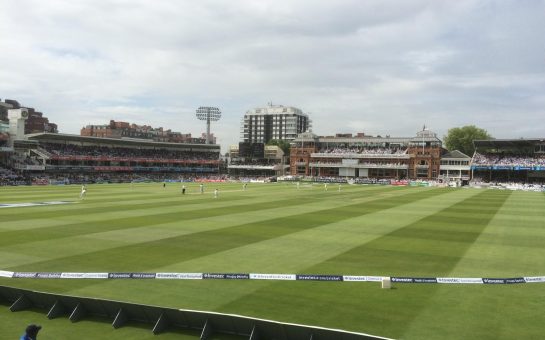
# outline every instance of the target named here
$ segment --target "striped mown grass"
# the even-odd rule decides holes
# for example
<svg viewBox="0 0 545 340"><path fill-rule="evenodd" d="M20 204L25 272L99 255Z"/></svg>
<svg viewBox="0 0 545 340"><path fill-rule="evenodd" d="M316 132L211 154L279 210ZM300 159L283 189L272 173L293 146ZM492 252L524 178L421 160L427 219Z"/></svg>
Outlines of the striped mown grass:
<svg viewBox="0 0 545 340"><path fill-rule="evenodd" d="M188 184L188 194L181 196L181 184L148 184L90 185L85 201L78 201L78 186L0 188L0 203L35 202L65 200L74 204L0 209L0 269L15 271L143 272L192 272L293 273L439 277L507 277L545 275L545 197L543 193L464 189L367 186L343 186L340 193L333 185L325 192L322 185L302 185L300 189L290 183L250 184L244 192L240 184L208 184L205 194L198 193L198 184ZM76 295L90 296L172 307L227 312L275 320L351 330L397 338L540 338L542 332L545 284L495 285L397 285L391 290L381 290L378 284L357 282L173 280L48 280L0 279L1 284ZM220 188L219 198L213 199L212 190Z"/></svg>

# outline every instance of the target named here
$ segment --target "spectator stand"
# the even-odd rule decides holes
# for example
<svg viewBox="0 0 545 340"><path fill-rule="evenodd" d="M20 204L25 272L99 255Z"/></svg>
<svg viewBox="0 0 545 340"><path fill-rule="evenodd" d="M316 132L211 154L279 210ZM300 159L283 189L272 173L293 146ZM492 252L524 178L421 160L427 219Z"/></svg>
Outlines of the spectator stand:
<svg viewBox="0 0 545 340"><path fill-rule="evenodd" d="M480 179L481 183L516 183L539 184L545 183L545 142L541 139L499 139L493 140L474 141L476 151L471 160L471 166L472 178L476 178Z"/></svg>
<svg viewBox="0 0 545 340"><path fill-rule="evenodd" d="M169 174L168 177L218 175L221 162L219 158L219 145L168 143L127 140L109 138L87 137L59 134L42 133L28 136L30 140L40 143L32 151L36 159L44 164L46 173L55 176L59 174L71 173L94 177L98 174L108 177L126 178L131 181L133 176L112 176L112 174L138 174L142 175L152 173L160 175Z"/></svg>

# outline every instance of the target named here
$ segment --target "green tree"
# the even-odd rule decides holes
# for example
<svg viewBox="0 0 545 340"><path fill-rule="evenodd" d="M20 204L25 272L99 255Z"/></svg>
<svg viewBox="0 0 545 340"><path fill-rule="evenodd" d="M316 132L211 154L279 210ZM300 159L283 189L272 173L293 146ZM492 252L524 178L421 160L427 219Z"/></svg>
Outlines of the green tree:
<svg viewBox="0 0 545 340"><path fill-rule="evenodd" d="M472 125L467 126L459 127L449 129L447 135L443 137L446 148L450 151L459 150L467 155L472 156L475 150L473 143L474 140L480 140L493 139L493 137L485 130Z"/></svg>
<svg viewBox="0 0 545 340"><path fill-rule="evenodd" d="M268 142L267 145L274 145L280 147L284 153L285 156L289 156L290 152L290 144L288 141L282 140L272 140Z"/></svg>

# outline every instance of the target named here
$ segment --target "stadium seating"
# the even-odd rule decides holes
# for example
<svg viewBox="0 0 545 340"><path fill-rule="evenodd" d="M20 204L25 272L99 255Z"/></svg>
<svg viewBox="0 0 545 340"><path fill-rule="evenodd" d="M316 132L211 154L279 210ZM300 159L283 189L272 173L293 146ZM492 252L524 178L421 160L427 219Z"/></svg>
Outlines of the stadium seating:
<svg viewBox="0 0 545 340"><path fill-rule="evenodd" d="M164 149L152 149L132 148L116 147L94 146L83 146L68 144L64 144L42 143L41 146L50 153L52 154L54 159L63 159L68 157L79 156L107 158L113 160L123 159L146 160L191 160L195 161L218 160L218 153L211 152L207 153L201 152L197 153L186 151L180 151Z"/></svg>
<svg viewBox="0 0 545 340"><path fill-rule="evenodd" d="M475 153L472 160L472 165L510 166L522 166L526 167L537 166L545 166L545 156L534 155L528 156L519 155L501 154L485 154Z"/></svg>
<svg viewBox="0 0 545 340"><path fill-rule="evenodd" d="M345 148L337 147L335 148L325 148L318 151L318 153L333 154L353 154L353 153L366 155L398 155L407 153L407 148L369 148L359 147Z"/></svg>
<svg viewBox="0 0 545 340"><path fill-rule="evenodd" d="M0 167L0 186L25 184L26 183L24 177L23 177L12 170L4 167Z"/></svg>

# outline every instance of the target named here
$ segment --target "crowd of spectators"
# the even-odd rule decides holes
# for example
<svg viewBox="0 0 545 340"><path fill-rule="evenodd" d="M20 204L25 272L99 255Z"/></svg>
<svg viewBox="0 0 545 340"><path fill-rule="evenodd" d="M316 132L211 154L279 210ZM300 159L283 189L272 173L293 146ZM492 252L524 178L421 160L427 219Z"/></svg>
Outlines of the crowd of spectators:
<svg viewBox="0 0 545 340"><path fill-rule="evenodd" d="M0 186L15 185L23 185L28 183L28 179L11 169L3 167L0 166Z"/></svg>
<svg viewBox="0 0 545 340"><path fill-rule="evenodd" d="M347 179L343 177L322 176L319 176L313 178L314 182L323 183L347 183Z"/></svg>
<svg viewBox="0 0 545 340"><path fill-rule="evenodd" d="M229 181L236 181L245 183L252 182L276 182L277 179L276 176L229 176Z"/></svg>
<svg viewBox="0 0 545 340"><path fill-rule="evenodd" d="M161 149L129 148L123 147L89 146L84 146L69 144L41 143L41 145L46 151L55 156L77 156L100 157L106 157L114 159L119 158L134 158L157 159L192 160L219 160L219 153L215 152L196 152Z"/></svg>
<svg viewBox="0 0 545 340"><path fill-rule="evenodd" d="M358 184L377 184L386 185L391 183L391 181L390 179L386 179L368 178L355 178L353 181L353 183Z"/></svg>
<svg viewBox="0 0 545 340"><path fill-rule="evenodd" d="M545 166L545 155L535 155L527 156L504 154L484 154L476 153L473 157L472 164L475 165L507 166L522 166L526 167L535 166Z"/></svg>
<svg viewBox="0 0 545 340"><path fill-rule="evenodd" d="M370 168L391 168L408 167L408 163L398 163L400 162L395 163L376 161L378 162L360 162L359 161L358 166L366 166ZM325 165L342 165L341 161L337 162L315 161L317 162L312 162L312 164Z"/></svg>
<svg viewBox="0 0 545 340"><path fill-rule="evenodd" d="M381 184L383 185L391 183L392 179L383 179L364 177L351 178L330 176L301 177L295 176L287 176L282 178L283 181L301 181L305 182L326 183L337 183L342 184L346 183L351 184Z"/></svg>
<svg viewBox="0 0 545 340"><path fill-rule="evenodd" d="M271 159L254 159L250 160L238 159L232 159L230 163L232 165L246 165L267 166L273 166L279 164L279 160Z"/></svg>
<svg viewBox="0 0 545 340"><path fill-rule="evenodd" d="M80 173L28 174L25 176L18 174L11 170L0 167L0 185L44 185L48 184L59 185L80 184L101 183L162 182L212 182L225 181L229 178L225 175L181 175L169 173L94 173L84 174Z"/></svg>
<svg viewBox="0 0 545 340"><path fill-rule="evenodd" d="M318 153L333 154L348 154L352 153L353 154L378 155L400 155L408 153L406 148L386 148L380 147L376 148L358 147L336 147L334 148L324 148L318 151Z"/></svg>
<svg viewBox="0 0 545 340"><path fill-rule="evenodd" d="M31 156L24 154L16 154L11 157L11 160L14 165L26 166L27 165L41 165L41 163L36 156Z"/></svg>
<svg viewBox="0 0 545 340"><path fill-rule="evenodd" d="M539 191L537 192L545 191L545 181L537 179L531 182L522 179L496 180L491 181L479 177L475 177L470 182L470 186L479 188L483 187L497 189L515 190L532 191Z"/></svg>

